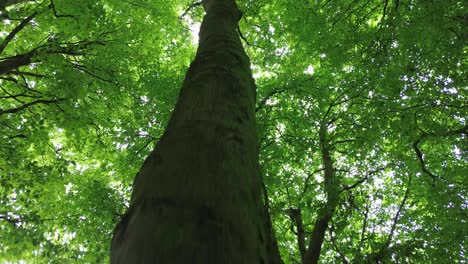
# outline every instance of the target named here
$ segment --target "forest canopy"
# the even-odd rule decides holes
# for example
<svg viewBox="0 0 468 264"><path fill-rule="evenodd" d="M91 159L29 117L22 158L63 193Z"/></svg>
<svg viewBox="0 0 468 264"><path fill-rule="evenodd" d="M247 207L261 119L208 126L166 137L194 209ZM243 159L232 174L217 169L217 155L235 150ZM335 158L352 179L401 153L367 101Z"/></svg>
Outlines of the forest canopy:
<svg viewBox="0 0 468 264"><path fill-rule="evenodd" d="M323 229L320 263L467 263L468 155L467 90L468 17L465 2L460 0L319 0L315 1L281 0L237 0L243 14L238 31L251 63L257 89L256 116L265 203L269 211L281 257L285 263L301 263L305 247L316 235L321 219L327 219ZM108 263L113 229L128 206L134 177L162 134L174 107L185 74L196 53L198 31L204 12L200 4L192 1L132 0L71 1L55 0L0 0L0 202L0 263ZM326 175L326 168L332 168L333 179Z"/></svg>

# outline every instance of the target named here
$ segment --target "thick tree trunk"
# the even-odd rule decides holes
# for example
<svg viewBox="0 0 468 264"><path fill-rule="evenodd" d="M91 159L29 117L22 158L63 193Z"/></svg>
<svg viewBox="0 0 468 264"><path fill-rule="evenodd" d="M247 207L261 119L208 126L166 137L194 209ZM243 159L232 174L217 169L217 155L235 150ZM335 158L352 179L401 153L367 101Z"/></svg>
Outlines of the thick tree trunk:
<svg viewBox="0 0 468 264"><path fill-rule="evenodd" d="M199 46L196 57L189 68L174 111L164 134L136 177L130 207L115 229L111 250L111 263L158 263L162 264L191 263L278 263L278 258L272 259L271 240L265 222L266 217L261 195L261 181L259 171L254 105L255 101L255 87L250 68L250 63L236 32L237 23L241 16L234 0L203 0L206 13L201 28Z"/></svg>

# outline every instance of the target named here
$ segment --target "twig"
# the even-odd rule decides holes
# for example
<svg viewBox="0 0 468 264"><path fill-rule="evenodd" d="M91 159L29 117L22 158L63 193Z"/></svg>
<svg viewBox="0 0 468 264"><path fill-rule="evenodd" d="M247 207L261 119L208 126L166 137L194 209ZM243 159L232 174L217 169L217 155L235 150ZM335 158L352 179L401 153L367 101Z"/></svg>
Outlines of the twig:
<svg viewBox="0 0 468 264"><path fill-rule="evenodd" d="M241 31L239 26L237 26L237 30L241 39L249 46L250 46L250 44L247 40L243 35Z"/></svg>
<svg viewBox="0 0 468 264"><path fill-rule="evenodd" d="M340 192L341 192L353 189L354 188L366 181L370 176L387 168L387 166L383 167L382 167L369 172L362 178L357 181L352 185L348 186L344 186Z"/></svg>
<svg viewBox="0 0 468 264"><path fill-rule="evenodd" d="M55 16L56 17L58 18L63 17L73 18L75 21L79 22L75 16L69 15L62 15L58 14L54 4L53 0L50 0L50 5L48 6L52 9Z"/></svg>
<svg viewBox="0 0 468 264"><path fill-rule="evenodd" d="M331 224L331 225L329 229L329 233L330 239L335 250L340 256L343 262L343 263L347 264L349 263L346 257L340 249L336 243L336 240L334 236L333 237L334 224L333 219L330 220Z"/></svg>
<svg viewBox="0 0 468 264"><path fill-rule="evenodd" d="M409 196L410 187L412 178L411 174L409 177L407 186L403 199L393 220L390 232L386 241L382 246L380 250L377 255L377 263L381 263L381 261L389 247L390 244L393 238L396 227L397 224L400 219L400 215L406 204L406 202Z"/></svg>
<svg viewBox="0 0 468 264"><path fill-rule="evenodd" d="M182 18L186 15L194 8L198 6L201 6L202 5L202 1L197 2L193 3L184 11L184 13L179 16L179 21L183 19Z"/></svg>

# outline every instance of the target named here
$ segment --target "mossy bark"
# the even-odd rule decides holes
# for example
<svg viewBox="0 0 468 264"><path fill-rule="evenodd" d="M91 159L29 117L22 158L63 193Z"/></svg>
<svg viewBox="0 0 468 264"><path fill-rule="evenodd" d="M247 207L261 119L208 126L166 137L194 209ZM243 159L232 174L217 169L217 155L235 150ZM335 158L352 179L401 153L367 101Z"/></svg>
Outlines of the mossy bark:
<svg viewBox="0 0 468 264"><path fill-rule="evenodd" d="M203 0L206 13L201 26L199 46L196 57L188 71L175 108L164 134L146 161L135 179L130 207L115 229L111 250L111 263L169 263L277 263L278 258L272 257L271 238L265 224L266 217L261 195L261 181L259 171L254 107L255 103L255 87L250 68L250 63L237 34L237 23L241 16L234 0Z"/></svg>

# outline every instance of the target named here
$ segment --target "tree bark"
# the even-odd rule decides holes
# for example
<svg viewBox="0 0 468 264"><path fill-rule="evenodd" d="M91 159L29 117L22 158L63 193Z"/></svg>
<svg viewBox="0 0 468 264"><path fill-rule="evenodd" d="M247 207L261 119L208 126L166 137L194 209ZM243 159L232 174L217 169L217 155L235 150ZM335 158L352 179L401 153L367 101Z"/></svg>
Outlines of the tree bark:
<svg viewBox="0 0 468 264"><path fill-rule="evenodd" d="M255 121L255 86L250 68L250 63L236 32L237 23L241 16L234 0L203 0L206 13L201 26L199 46L196 57L188 71L175 108L164 134L135 178L130 206L115 229L111 247L111 263L171 263L279 263L279 258L271 253L271 240L266 225L266 212L262 200Z"/></svg>

